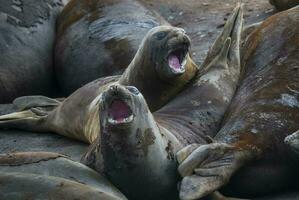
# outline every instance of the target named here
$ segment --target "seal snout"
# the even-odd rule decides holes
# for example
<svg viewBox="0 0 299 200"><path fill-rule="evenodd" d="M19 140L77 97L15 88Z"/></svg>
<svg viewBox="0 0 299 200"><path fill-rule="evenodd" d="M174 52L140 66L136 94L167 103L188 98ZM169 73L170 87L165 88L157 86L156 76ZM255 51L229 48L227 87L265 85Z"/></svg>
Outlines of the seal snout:
<svg viewBox="0 0 299 200"><path fill-rule="evenodd" d="M107 113L108 123L112 125L116 125L125 124L132 122L134 118L134 116L130 105L131 103L130 93L135 93L140 92L134 87L128 86L128 88L118 85L113 85L109 87L109 88L106 92L104 101L107 105L106 109Z"/></svg>

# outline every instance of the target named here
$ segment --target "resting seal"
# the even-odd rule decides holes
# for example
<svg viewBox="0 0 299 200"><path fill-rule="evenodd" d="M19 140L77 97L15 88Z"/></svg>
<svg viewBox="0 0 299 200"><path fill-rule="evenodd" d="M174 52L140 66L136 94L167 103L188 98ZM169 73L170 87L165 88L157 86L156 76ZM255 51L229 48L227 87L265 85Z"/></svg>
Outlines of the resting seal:
<svg viewBox="0 0 299 200"><path fill-rule="evenodd" d="M63 10L57 21L57 36L55 50L55 62L56 74L60 87L66 97L77 89L94 80L103 77L122 74L130 63L136 53L143 38L149 30L159 25L169 25L160 16L148 10L138 1L130 0L71 0Z"/></svg>
<svg viewBox="0 0 299 200"><path fill-rule="evenodd" d="M252 198L258 195L272 194L297 185L298 176L293 162L290 162L292 153L284 142L285 137L299 129L299 77L298 68L299 62L298 58L299 52L299 7L287 10L269 18L251 34L245 45L246 51L244 55L241 83L232 102L221 129L214 138L214 143L197 147L179 166L180 174L184 177L181 192L187 196L191 196L195 199L203 196L207 193L215 190L230 182L226 190L229 195L233 192L241 197ZM206 190L206 185L209 185L209 191Z"/></svg>
<svg viewBox="0 0 299 200"><path fill-rule="evenodd" d="M15 100L14 102L18 107L25 108L25 111L2 116L0 118L1 121L9 120L8 123L2 122L2 127L8 127L35 131L54 132L83 141L91 143L97 136L99 132L99 124L98 119L100 112L97 104L103 91L111 84L116 83L127 85L133 85L140 89L145 95L148 104L151 110L155 110L164 104L181 90L185 84L189 82L195 75L198 69L189 56L190 40L183 29L167 26L161 26L151 29L144 39L137 53L129 66L121 77L115 76L99 79L90 83L79 89L61 103L45 97L36 97L34 102L34 97L23 97ZM47 107L48 105L55 108L49 111L41 111L33 107Z"/></svg>
<svg viewBox="0 0 299 200"><path fill-rule="evenodd" d="M0 191L0 199L27 199L29 195L33 199L88 199L123 200L127 199L119 191L100 175L98 173L82 164L73 161L62 155L56 153L40 152L21 152L23 153L0 154L0 169L1 173L0 178L1 182Z"/></svg>
<svg viewBox="0 0 299 200"><path fill-rule="evenodd" d="M299 5L299 0L270 0L270 3L275 6L278 10L285 10L293 7Z"/></svg>
<svg viewBox="0 0 299 200"><path fill-rule="evenodd" d="M0 13L0 61L0 103L5 103L10 102L17 97L27 95L37 94L52 95L54 87L53 76L53 53L55 34L55 22L57 16L64 6L61 0L45 0L41 1L29 0L24 1L16 0L1 0Z"/></svg>
<svg viewBox="0 0 299 200"><path fill-rule="evenodd" d="M130 199L159 200L178 199L177 186L179 179L177 172L177 163L175 159L175 154L186 145L196 142L205 144L209 142L208 136L212 137L216 134L225 111L229 104L237 84L240 71L239 47L242 24L242 10L238 7L227 23L222 34L217 40L211 49L208 57L209 61L207 65L202 67L202 72L186 89L160 110L152 114L149 109L141 93L135 88L118 85L112 85L104 92L98 102L101 112L99 119L101 132L88 151L82 159L83 163L106 175L108 179Z"/></svg>

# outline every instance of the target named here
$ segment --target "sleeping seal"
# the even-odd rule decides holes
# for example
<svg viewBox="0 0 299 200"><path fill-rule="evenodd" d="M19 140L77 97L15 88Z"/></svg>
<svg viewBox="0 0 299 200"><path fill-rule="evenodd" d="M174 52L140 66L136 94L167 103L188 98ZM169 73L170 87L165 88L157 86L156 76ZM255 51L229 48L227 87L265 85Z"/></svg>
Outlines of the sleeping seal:
<svg viewBox="0 0 299 200"><path fill-rule="evenodd" d="M8 199L12 200L27 199L30 195L30 199L56 200L65 199L82 199L121 200L128 200L121 193L102 176L93 170L80 163L71 160L65 156L56 153L42 152L23 152L19 153L0 154L0 178L1 182L0 191L0 199Z"/></svg>
<svg viewBox="0 0 299 200"><path fill-rule="evenodd" d="M14 103L19 107L26 108L27 110L2 116L0 117L1 123L0 127L23 129L32 131L53 132L83 141L91 143L97 136L99 132L99 125L98 118L100 113L97 104L103 91L110 85L114 83L118 83L124 85L132 85L138 88L143 92L149 106L150 110L154 110L162 106L181 90L196 74L198 70L197 66L193 62L189 55L190 39L185 33L183 29L167 26L159 26L150 30L144 39L139 49L131 63L122 76L112 76L96 80L79 89L61 103L57 101L44 97L23 97L15 100ZM50 110L42 111L33 107L53 107ZM3 122L8 119L7 123Z"/></svg>
<svg viewBox="0 0 299 200"><path fill-rule="evenodd" d="M299 129L299 75L298 71L299 61L299 6L295 8L279 13L269 18L251 34L245 45L245 52L242 67L242 76L240 85L232 102L221 129L214 138L214 142L210 144L201 146L192 150L190 154L179 166L179 172L184 177L181 188L181 195L189 198L185 199L198 199L210 192L218 189L229 182L225 191L229 194L233 193L241 197L250 198L260 195L262 196L289 189L297 185L298 176L297 169L291 161L291 151L284 143L284 138Z"/></svg>
<svg viewBox="0 0 299 200"><path fill-rule="evenodd" d="M57 21L57 36L55 50L55 61L56 75L63 94L67 96L84 85L98 78L114 75L120 75L128 66L136 53L143 38L150 29L160 25L170 25L159 16L159 15L148 10L140 3L134 0L71 0L63 10Z"/></svg>
<svg viewBox="0 0 299 200"><path fill-rule="evenodd" d="M161 109L152 114L149 109L141 93L135 88L118 85L112 85L104 92L98 102L101 112L99 119L101 132L82 159L83 163L99 172L104 173L110 181L130 199L159 200L178 199L177 186L179 179L177 171L177 163L174 155L185 146L191 143L198 143L207 144L210 140L208 136L212 137L216 134L225 111L229 104L237 84L240 71L239 48L241 31L243 21L242 10L238 6L228 21L221 36L216 41L209 53L207 65L202 67L202 73L195 78L186 89Z"/></svg>
<svg viewBox="0 0 299 200"><path fill-rule="evenodd" d="M53 79L54 75L52 63L55 34L55 22L57 16L63 8L63 4L61 0L45 0L41 1L29 0L0 0L0 60L0 103L7 103L20 96L37 94L52 95L54 90L54 84Z"/></svg>

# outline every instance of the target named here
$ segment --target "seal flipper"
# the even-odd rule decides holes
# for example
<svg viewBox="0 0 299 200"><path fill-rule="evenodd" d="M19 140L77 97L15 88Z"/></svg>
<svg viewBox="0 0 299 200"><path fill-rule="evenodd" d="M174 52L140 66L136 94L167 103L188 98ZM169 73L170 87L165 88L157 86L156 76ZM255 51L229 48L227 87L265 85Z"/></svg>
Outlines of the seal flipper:
<svg viewBox="0 0 299 200"><path fill-rule="evenodd" d="M238 44L239 39L240 40L241 31L243 26L243 5L239 3L238 3L236 7L233 11L233 13L227 21L221 34L216 40L210 49L204 62L200 68L200 71L205 70L203 71L207 71L205 69L215 58L219 53L223 47L224 42L226 41L228 37L232 37L232 43ZM238 41L234 41L237 39Z"/></svg>
<svg viewBox="0 0 299 200"><path fill-rule="evenodd" d="M60 105L61 103L61 102L55 99L50 98L43 96L24 96L22 97L17 98L13 101L13 105L20 111L26 110L35 107L54 107L54 108Z"/></svg>
<svg viewBox="0 0 299 200"><path fill-rule="evenodd" d="M18 129L30 131L48 132L51 131L46 128L45 129L44 123L48 115L42 111L40 112L36 111L36 109L32 109L28 110L19 112L15 112L10 114L0 116L0 128L3 129Z"/></svg>

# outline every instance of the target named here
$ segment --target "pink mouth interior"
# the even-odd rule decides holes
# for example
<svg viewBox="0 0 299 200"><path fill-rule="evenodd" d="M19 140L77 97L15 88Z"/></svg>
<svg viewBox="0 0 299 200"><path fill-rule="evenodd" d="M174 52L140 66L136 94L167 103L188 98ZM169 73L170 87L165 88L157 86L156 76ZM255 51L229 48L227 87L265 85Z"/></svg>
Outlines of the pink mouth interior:
<svg viewBox="0 0 299 200"><path fill-rule="evenodd" d="M114 120L118 121L122 121L127 118L132 114L130 107L123 101L119 100L114 100L110 106L108 110L108 112L109 116L113 118Z"/></svg>
<svg viewBox="0 0 299 200"><path fill-rule="evenodd" d="M174 69L179 70L181 68L181 64L179 59L178 56L177 56L173 54L171 54L168 58L168 62L169 66L173 68Z"/></svg>

